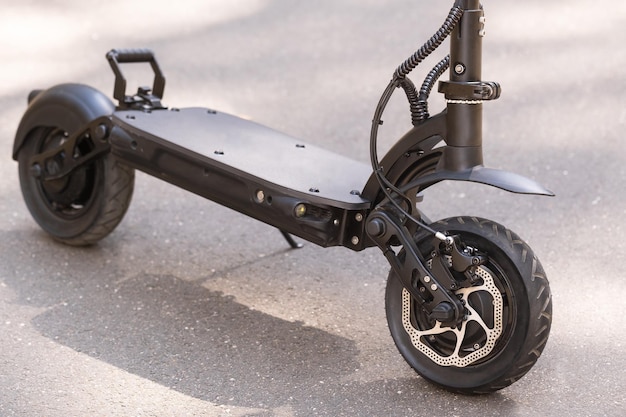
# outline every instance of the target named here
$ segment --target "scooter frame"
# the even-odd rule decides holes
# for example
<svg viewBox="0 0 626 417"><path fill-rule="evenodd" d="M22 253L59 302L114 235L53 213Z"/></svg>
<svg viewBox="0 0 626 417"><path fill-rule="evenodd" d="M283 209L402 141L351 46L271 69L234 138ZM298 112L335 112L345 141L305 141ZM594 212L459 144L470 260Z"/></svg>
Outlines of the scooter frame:
<svg viewBox="0 0 626 417"><path fill-rule="evenodd" d="M13 154L15 160L30 131L43 124L63 125L68 108L92 121L73 134L60 146L33 156L30 161L31 173L42 181L55 180L109 152L125 164L278 228L294 248L298 246L291 234L324 247L341 246L357 251L376 245L381 249L404 286L418 301L423 298L411 281L417 278L423 287L433 288L432 297L423 304L430 317L450 326L460 325L464 317L463 305L453 292L460 285L443 262L426 266L415 244L414 235L420 229L428 231L416 194L429 186L444 180L477 182L521 194L553 195L550 191L532 180L513 173L484 167L482 153L482 102L500 97L498 83L482 81L482 39L484 35L484 15L479 0L457 0L440 32L450 32L450 56L431 71L419 95L406 75L447 36L437 36L397 69L378 106L373 120L371 142L372 166L330 152L253 122L207 108L167 108L161 104L166 79L150 50L111 50L107 58L115 74L114 98L119 102L114 109L106 96L90 87L77 84L65 84L42 92L34 91L29 97L30 104L18 128ZM404 89L410 102L414 127L395 143L379 162L376 152L376 138L384 109L392 93L399 88ZM454 270L462 273L483 262L481 256L462 251L463 244L454 237L433 233L443 244L437 255L449 255ZM126 81L119 64L149 62L155 74L152 88L142 87L133 95L126 95ZM450 80L439 82L439 91L447 98L446 110L430 118L423 106L434 80L450 65ZM88 154L75 155L74 148L84 136L92 137L94 145ZM398 255L399 245L406 255Z"/></svg>

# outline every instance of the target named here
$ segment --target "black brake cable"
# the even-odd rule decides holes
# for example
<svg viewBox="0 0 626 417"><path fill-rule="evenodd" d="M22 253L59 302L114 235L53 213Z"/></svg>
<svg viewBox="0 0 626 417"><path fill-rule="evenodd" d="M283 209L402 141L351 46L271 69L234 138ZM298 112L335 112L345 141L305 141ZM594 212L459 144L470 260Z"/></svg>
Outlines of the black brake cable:
<svg viewBox="0 0 626 417"><path fill-rule="evenodd" d="M440 61L427 76L420 91L419 99L422 103L412 101L417 96L414 92L414 87L412 83L403 82L408 74L414 69L436 49L440 46L453 30L460 20L463 14L463 10L459 5L459 0L457 0L439 30L420 48L397 68L393 75L392 79L384 91L375 110L370 137L370 154L372 169L386 198L391 202L398 211L416 224L443 241L447 241L446 235L436 231L413 216L413 202L385 176L383 167L379 163L377 148L377 139L379 126L382 125L382 116L387 105L395 90L399 87L403 87L407 93L410 104L413 122L424 119L428 117L426 100L435 81L449 66L449 56ZM409 210L405 210L392 194L394 193L406 202ZM416 109L421 109L422 113L418 115L415 114Z"/></svg>

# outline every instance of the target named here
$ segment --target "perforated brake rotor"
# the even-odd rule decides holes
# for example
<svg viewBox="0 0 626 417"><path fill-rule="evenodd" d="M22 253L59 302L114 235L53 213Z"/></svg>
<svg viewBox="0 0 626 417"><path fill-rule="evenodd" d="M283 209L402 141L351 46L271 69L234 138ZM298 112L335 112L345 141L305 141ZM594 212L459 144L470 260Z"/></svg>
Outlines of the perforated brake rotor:
<svg viewBox="0 0 626 417"><path fill-rule="evenodd" d="M482 280L482 284L454 291L464 304L466 309L466 315L460 327L456 328L444 327L437 321L431 328L423 329L418 329L412 320L412 298L408 290L403 289L402 296L402 321L404 329L408 334L414 347L438 365L447 366L465 367L474 363L487 356L492 352L503 329L503 297L494 282L492 274L485 266L478 267L476 273ZM451 354L443 349L438 348L437 342L438 338L453 340L454 348ZM476 303L477 298L481 300L492 299L489 303L482 302ZM485 321L494 321L491 328ZM473 294L479 295L479 297L469 297ZM484 320L487 316L491 320ZM472 305L473 302L481 305ZM488 307L490 311L485 311Z"/></svg>

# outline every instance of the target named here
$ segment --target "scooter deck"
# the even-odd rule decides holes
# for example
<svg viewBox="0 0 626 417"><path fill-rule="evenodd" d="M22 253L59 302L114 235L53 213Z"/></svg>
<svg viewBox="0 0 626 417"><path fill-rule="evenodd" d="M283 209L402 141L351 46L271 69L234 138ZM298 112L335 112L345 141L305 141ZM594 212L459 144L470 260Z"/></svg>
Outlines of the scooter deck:
<svg viewBox="0 0 626 417"><path fill-rule="evenodd" d="M175 109L146 111L132 110L115 111L114 123L138 137L147 138L169 152L181 153L209 167L218 166L253 182L270 183L290 194L301 194L314 201L322 199L324 203L350 210L366 209L371 204L359 195L371 174L371 169L368 165L307 143L257 123L231 115L204 108ZM144 148L135 150L143 153ZM153 155L150 159L159 158Z"/></svg>

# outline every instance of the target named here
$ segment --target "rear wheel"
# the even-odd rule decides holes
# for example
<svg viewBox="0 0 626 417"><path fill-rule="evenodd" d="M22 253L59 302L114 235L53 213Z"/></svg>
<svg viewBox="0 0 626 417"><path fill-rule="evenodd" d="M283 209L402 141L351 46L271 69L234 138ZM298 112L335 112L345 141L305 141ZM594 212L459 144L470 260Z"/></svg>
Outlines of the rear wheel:
<svg viewBox="0 0 626 417"><path fill-rule="evenodd" d="M458 235L463 244L487 256L487 261L476 270L478 278L472 286L454 291L465 306L465 320L456 328L445 327L430 318L402 285L399 278L392 270L388 279L386 291L386 310L388 323L393 339L404 358L425 379L455 392L470 393L483 393L496 391L513 383L527 373L537 360L546 344L551 323L551 295L543 268L528 245L515 234L497 223L488 220L471 217L459 217L442 220L431 225L435 230L451 235ZM423 234L416 237L417 246L428 265L434 248L432 234Z"/></svg>
<svg viewBox="0 0 626 417"><path fill-rule="evenodd" d="M107 236L121 221L130 203L134 186L134 170L120 163L110 153L77 168L64 177L53 180L43 180L33 172L30 161L33 156L61 145L73 132L57 127L42 126L32 130L27 137L18 154L20 184L25 202L32 216L44 230L57 240L70 245L90 245ZM83 155L89 153L94 146L91 138L87 135L78 141L75 152ZM77 130L83 127L78 125L71 128Z"/></svg>

